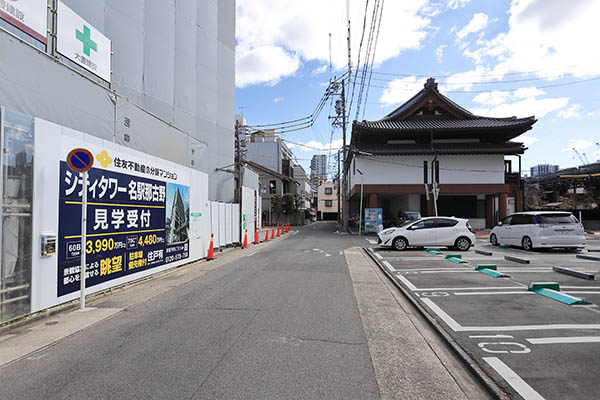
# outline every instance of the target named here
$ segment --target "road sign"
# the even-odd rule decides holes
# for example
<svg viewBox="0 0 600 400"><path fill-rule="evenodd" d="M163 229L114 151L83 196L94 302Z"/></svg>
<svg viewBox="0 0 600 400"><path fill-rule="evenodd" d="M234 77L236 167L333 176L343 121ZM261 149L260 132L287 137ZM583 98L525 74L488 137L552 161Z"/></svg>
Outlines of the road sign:
<svg viewBox="0 0 600 400"><path fill-rule="evenodd" d="M67 156L67 163L70 168L77 172L83 172L87 171L93 166L94 158L91 152L85 149L81 148L77 148L69 152Z"/></svg>

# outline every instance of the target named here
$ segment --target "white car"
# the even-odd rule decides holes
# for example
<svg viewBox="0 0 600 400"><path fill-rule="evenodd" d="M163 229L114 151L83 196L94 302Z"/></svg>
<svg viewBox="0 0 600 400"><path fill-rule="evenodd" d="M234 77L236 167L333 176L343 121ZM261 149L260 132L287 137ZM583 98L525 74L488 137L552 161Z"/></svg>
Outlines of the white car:
<svg viewBox="0 0 600 400"><path fill-rule="evenodd" d="M537 212L521 212L510 215L493 228L490 234L490 244L495 245L511 245L520 246L527 251L536 248L562 248L581 249L586 246L586 242L583 225L569 212Z"/></svg>
<svg viewBox="0 0 600 400"><path fill-rule="evenodd" d="M466 219L451 217L426 217L414 221L410 221L399 227L388 228L378 233L379 240L378 242L380 246L391 247L396 250L404 250L409 247L444 246L455 248L462 251L468 250L475 242L476 238L471 227Z"/></svg>

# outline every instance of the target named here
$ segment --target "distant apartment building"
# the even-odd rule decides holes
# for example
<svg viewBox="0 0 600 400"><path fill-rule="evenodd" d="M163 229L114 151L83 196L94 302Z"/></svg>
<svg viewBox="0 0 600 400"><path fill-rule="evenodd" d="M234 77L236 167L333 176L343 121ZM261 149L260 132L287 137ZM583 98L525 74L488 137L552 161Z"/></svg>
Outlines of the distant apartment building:
<svg viewBox="0 0 600 400"><path fill-rule="evenodd" d="M314 155L311 161L311 183L316 187L318 186L326 180L327 172L327 155L322 154L320 155Z"/></svg>
<svg viewBox="0 0 600 400"><path fill-rule="evenodd" d="M263 135L256 134L252 135L244 135L246 153L244 158L271 170L277 173L288 177L293 178L293 168L297 163L296 157L284 142L278 137L273 135L269 135L269 131L265 130Z"/></svg>
<svg viewBox="0 0 600 400"><path fill-rule="evenodd" d="M559 170L559 166L557 165L545 164L539 164L530 168L531 176L543 175L546 174L555 173Z"/></svg>
<svg viewBox="0 0 600 400"><path fill-rule="evenodd" d="M337 220L338 216L338 191L337 182L323 182L318 188L318 203L317 218L320 220Z"/></svg>

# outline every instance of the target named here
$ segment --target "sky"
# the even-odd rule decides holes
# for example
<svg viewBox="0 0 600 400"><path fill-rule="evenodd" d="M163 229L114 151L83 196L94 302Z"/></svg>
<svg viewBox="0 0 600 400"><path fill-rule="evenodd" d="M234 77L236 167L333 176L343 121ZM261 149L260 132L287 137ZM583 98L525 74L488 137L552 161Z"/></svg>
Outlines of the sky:
<svg viewBox="0 0 600 400"><path fill-rule="evenodd" d="M422 89L427 77L434 77L441 92L476 115L497 117L525 117L534 115L538 120L531 130L515 139L529 147L522 159L523 172L537 164L550 163L565 168L583 164L573 149L594 163L600 157L600 104L600 24L596 21L600 11L600 0L410 0L350 0L351 51L352 69L364 69L370 34L373 30L371 51L373 67L366 75L361 94L361 74L352 74L353 82L347 90L347 98L353 99L349 120L376 120L385 116ZM236 112L242 114L249 125L272 124L310 116L324 94L330 82L346 73L348 66L346 0L236 0ZM312 154L334 154L341 144L342 130L331 126L336 96L332 96L311 128L283 134L302 166L309 173ZM337 165L332 155L330 162L331 172L335 172ZM373 14L381 16L380 24L373 24ZM347 143L351 139L349 124Z"/></svg>

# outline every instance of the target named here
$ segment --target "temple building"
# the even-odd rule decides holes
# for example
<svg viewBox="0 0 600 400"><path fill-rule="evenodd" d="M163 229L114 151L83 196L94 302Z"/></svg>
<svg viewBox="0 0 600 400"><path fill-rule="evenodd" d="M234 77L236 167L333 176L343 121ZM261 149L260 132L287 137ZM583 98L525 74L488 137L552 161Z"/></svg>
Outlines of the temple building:
<svg viewBox="0 0 600 400"><path fill-rule="evenodd" d="M468 218L476 229L490 228L510 212L521 211L523 207L523 184L521 178L521 156L527 148L523 144L512 140L531 129L536 120L534 116L523 118L494 118L475 115L440 93L433 78L429 78L421 91L405 103L383 118L375 121L354 121L347 165L350 215L359 214L361 183L363 187L363 208L383 208L384 220L390 225L398 223L403 211L418 211L424 216L435 215L436 205L438 215ZM433 187L439 190L437 204L434 204ZM513 171L512 161L518 161L518 171Z"/></svg>

